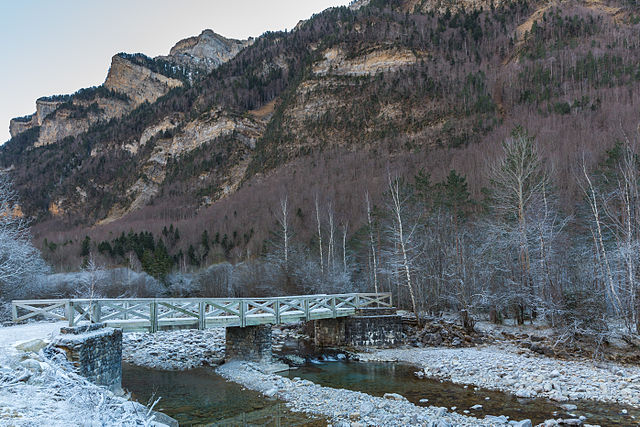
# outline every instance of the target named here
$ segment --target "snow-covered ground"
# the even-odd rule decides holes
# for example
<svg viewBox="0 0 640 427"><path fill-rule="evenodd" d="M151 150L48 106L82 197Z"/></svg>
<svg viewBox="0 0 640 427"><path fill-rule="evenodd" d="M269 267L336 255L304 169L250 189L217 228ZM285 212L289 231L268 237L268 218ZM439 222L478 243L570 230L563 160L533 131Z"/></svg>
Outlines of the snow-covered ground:
<svg viewBox="0 0 640 427"><path fill-rule="evenodd" d="M10 352L15 353L13 345L17 343L34 339L41 339L46 340L51 338L59 333L61 327L67 326L67 322L53 322L49 323L45 322L39 322L20 325L16 325L5 327L0 327L0 348Z"/></svg>
<svg viewBox="0 0 640 427"><path fill-rule="evenodd" d="M599 363L584 361L564 361L539 355L533 352L507 344L503 345L471 348L415 348L382 350L359 354L362 361L402 361L417 365L424 369L417 374L421 376L449 380L455 383L474 385L489 389L505 391L520 397L546 397L560 402L569 400L586 399L608 402L615 402L640 407L640 367L623 366L612 363Z"/></svg>
<svg viewBox="0 0 640 427"><path fill-rule="evenodd" d="M64 323L46 323L42 322L0 328L0 426L158 426L165 425L155 421L154 416L147 408L95 385L74 373L63 363L56 363L46 358L41 349L44 344L56 334Z"/></svg>

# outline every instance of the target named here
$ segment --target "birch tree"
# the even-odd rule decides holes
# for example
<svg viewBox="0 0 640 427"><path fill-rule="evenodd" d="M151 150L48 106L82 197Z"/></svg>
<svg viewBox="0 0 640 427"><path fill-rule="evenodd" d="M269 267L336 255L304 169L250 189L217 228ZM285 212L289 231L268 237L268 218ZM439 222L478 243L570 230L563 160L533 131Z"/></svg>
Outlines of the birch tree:
<svg viewBox="0 0 640 427"><path fill-rule="evenodd" d="M322 239L321 222L319 206L318 194L316 192L315 201L315 209L316 217L317 233L318 243L319 255L321 274L324 274L324 263L323 248Z"/></svg>
<svg viewBox="0 0 640 427"><path fill-rule="evenodd" d="M329 203L327 208L328 218L329 234L329 238L327 254L327 268L330 273L333 270L335 262L335 241L334 236L335 236L334 213L332 203Z"/></svg>
<svg viewBox="0 0 640 427"><path fill-rule="evenodd" d="M365 199L367 218L369 241L369 245L371 253L372 267L374 290L377 295L378 292L378 262L376 254L376 248L374 236L373 221L372 223L371 209L369 195L368 190L365 194Z"/></svg>
<svg viewBox="0 0 640 427"><path fill-rule="evenodd" d="M281 232L283 248L283 256L285 268L288 268L289 262L289 249L290 245L291 235L289 220L288 199L286 195L280 202L280 210L278 218L278 221L281 228Z"/></svg>
<svg viewBox="0 0 640 427"><path fill-rule="evenodd" d="M412 221L409 219L410 197L406 195L401 187L401 180L397 177L392 179L391 174L388 177L389 203L388 203L392 218L392 225L390 231L395 253L393 265L400 273L402 277L402 281L408 290L410 298L411 306L419 326L421 326L421 323L417 306L416 291L416 283L412 273L413 265L416 256L415 251L417 247L416 237L419 224L418 221Z"/></svg>

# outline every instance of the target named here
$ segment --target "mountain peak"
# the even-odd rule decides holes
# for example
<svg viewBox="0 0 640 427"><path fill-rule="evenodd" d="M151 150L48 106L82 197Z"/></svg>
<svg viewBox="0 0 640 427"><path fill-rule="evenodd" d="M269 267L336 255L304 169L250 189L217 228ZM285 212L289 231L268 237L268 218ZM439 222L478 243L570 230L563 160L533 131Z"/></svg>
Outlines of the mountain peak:
<svg viewBox="0 0 640 427"><path fill-rule="evenodd" d="M160 57L163 59L169 59L183 65L194 66L198 68L205 69L208 73L223 63L234 57L239 51L250 44L250 40L242 40L229 39L217 33L210 29L205 29L199 35L186 38L177 42L171 49L167 57Z"/></svg>

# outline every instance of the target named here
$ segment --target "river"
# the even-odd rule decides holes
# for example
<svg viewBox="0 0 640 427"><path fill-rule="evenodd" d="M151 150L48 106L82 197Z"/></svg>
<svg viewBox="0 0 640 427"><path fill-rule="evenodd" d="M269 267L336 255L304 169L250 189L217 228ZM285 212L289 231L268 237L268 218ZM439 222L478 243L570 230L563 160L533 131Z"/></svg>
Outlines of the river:
<svg viewBox="0 0 640 427"><path fill-rule="evenodd" d="M417 405L431 405L455 408L456 412L482 418L486 415L506 415L515 420L530 418L535 424L550 418L586 416L586 423L610 426L635 424L631 417L640 418L640 410L631 410L623 415L621 406L588 401L568 402L576 405L578 409L571 411L563 410L559 403L544 399L521 399L508 394L433 380L416 378L413 373L417 368L399 363L369 363L338 360L331 357L325 357L288 372L284 376L307 379L324 386L361 391L378 397L386 393L399 393ZM210 368L199 368L188 371L160 371L123 364L123 387L132 393L132 398L144 404L160 398L155 409L176 419L183 425L202 425L321 426L326 425L326 420L316 419L289 411L282 402L265 398L260 394L224 380ZM480 409L471 409L474 405L483 405Z"/></svg>

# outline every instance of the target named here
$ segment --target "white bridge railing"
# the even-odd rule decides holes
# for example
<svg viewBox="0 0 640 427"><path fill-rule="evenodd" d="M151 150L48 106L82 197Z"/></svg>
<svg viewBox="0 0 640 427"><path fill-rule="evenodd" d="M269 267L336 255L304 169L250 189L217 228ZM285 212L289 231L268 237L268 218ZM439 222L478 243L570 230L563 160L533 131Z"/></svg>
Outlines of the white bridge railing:
<svg viewBox="0 0 640 427"><path fill-rule="evenodd" d="M109 326L122 328L127 331L146 331L155 332L162 328L191 327L201 329L224 326L247 326L265 324L277 324L349 316L354 314L357 309L392 307L392 297L390 293L352 293L346 294L292 296L269 298L144 298L90 299L14 300L12 304L12 318L15 323L39 316L52 319L68 321L70 327L82 322L103 322Z"/></svg>

